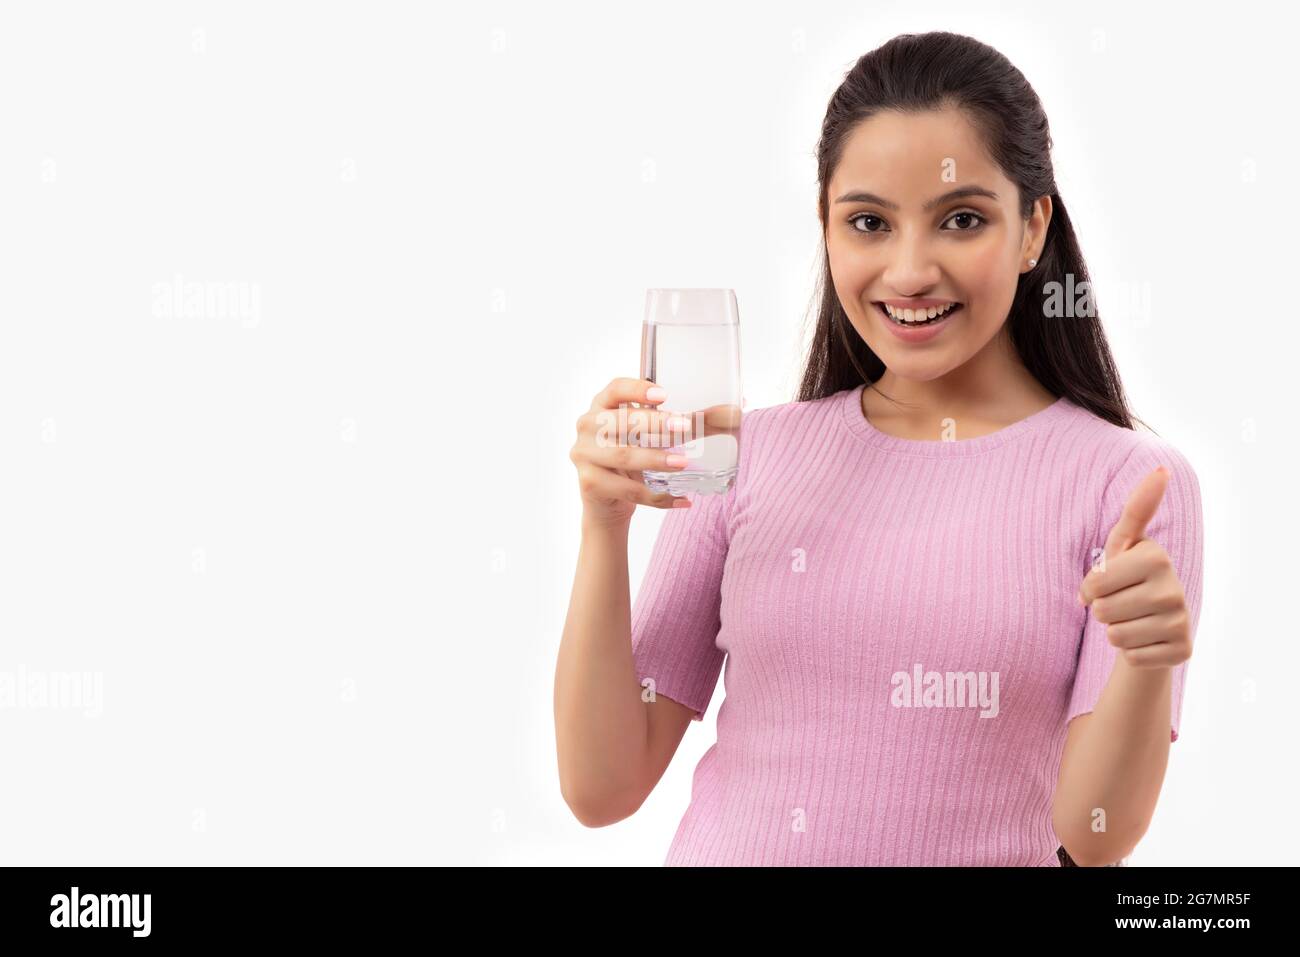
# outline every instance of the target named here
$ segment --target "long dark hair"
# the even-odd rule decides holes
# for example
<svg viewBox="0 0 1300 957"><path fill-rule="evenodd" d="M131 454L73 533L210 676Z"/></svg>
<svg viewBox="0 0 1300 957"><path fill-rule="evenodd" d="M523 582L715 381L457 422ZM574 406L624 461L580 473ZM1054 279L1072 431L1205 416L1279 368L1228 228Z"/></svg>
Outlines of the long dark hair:
<svg viewBox="0 0 1300 957"><path fill-rule="evenodd" d="M1045 320L1042 296L1051 281L1069 290L1068 275L1077 289L1089 276L1068 212L1055 184L1048 120L1037 95L1021 72L1000 52L972 38L948 32L899 35L858 59L830 100L817 149L820 216L828 224L828 188L848 137L858 124L881 110L915 112L952 106L962 109L980 132L994 161L1019 190L1021 218L1028 218L1038 197L1051 196L1052 214L1043 251L1035 267L1021 275L1007 321L1010 340L1029 372L1045 387L1121 427L1135 428L1122 385L1095 308L1089 316ZM814 400L879 378L886 367L852 326L835 292L823 230L822 264L816 325L796 401Z"/></svg>

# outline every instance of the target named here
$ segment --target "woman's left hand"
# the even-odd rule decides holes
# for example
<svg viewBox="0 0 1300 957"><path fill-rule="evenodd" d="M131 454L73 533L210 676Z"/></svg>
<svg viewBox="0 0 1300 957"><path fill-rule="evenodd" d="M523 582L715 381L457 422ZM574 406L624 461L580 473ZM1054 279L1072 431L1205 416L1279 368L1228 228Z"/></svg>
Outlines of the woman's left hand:
<svg viewBox="0 0 1300 957"><path fill-rule="evenodd" d="M1093 619L1107 624L1107 637L1130 665L1140 668L1174 667L1191 656L1190 619L1181 582L1166 551L1158 542L1144 537L1147 525L1153 518L1167 488L1169 472L1162 466L1145 477L1131 493L1120 518L1111 530L1101 554L1083 580L1079 590L1079 603L1090 606Z"/></svg>

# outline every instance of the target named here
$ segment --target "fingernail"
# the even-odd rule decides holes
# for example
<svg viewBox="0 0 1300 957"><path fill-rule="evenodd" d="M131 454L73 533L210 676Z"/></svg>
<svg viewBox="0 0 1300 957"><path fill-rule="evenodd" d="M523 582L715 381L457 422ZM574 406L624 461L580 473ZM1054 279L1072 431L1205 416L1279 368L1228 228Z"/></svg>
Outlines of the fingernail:
<svg viewBox="0 0 1300 957"><path fill-rule="evenodd" d="M666 399L666 391L661 387L657 386L653 386L646 390L646 397L647 401L656 402Z"/></svg>
<svg viewBox="0 0 1300 957"><path fill-rule="evenodd" d="M675 453L669 453L666 458L666 462L669 467L685 467L688 463L688 457L684 455Z"/></svg>
<svg viewBox="0 0 1300 957"><path fill-rule="evenodd" d="M672 505L673 508L685 508L690 507L690 501L683 497L675 500Z"/></svg>

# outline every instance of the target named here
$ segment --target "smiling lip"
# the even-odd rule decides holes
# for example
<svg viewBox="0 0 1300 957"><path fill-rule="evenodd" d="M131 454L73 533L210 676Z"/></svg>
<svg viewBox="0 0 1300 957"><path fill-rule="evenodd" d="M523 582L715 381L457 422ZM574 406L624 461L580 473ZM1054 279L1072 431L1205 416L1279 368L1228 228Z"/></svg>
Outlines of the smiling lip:
<svg viewBox="0 0 1300 957"><path fill-rule="evenodd" d="M964 309L957 303L958 308L951 309L945 316L935 321L912 327L902 325L890 318L881 301L873 304L882 322L895 337L910 344L924 343L939 335L951 322L954 316L962 313ZM911 308L920 308L919 303L928 301L926 300L911 300L918 305ZM898 302L907 302L905 301L888 300L891 306ZM938 300L936 304L941 305L948 301Z"/></svg>
<svg viewBox="0 0 1300 957"><path fill-rule="evenodd" d="M925 309L947 305L957 301L929 298L920 298L916 299L891 299L879 301L898 309Z"/></svg>

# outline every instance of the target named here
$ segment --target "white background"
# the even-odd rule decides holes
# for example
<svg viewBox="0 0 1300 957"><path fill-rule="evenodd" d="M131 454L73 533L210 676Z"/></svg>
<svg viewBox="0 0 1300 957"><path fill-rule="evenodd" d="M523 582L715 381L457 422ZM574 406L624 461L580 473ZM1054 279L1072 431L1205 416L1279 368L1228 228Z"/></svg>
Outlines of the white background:
<svg viewBox="0 0 1300 957"><path fill-rule="evenodd" d="M1294 34L1272 22L1274 4L1215 6L1062 3L520 4L205 3L5 5L0 32L0 674L99 676L99 707L0 707L0 861L52 865L251 863L660 864L686 804L694 764L712 742L722 687L641 812L609 829L583 829L558 793L552 711L554 665L577 554L580 506L569 450L575 418L612 376L637 376L641 308L647 286L722 286L738 291L747 408L792 400L819 258L814 150L827 100L855 59L899 32L964 31L1004 51L1037 88L1052 121L1058 182L1077 227L1132 408L1188 456L1201 477L1206 525L1205 598L1183 717L1156 819L1131 864L1287 864L1295 860L1295 436ZM177 281L256 294L257 310L169 315L162 295ZM634 591L663 513L642 509L633 522L630 559ZM1147 316L1105 310L1134 287L1151 293Z"/></svg>

